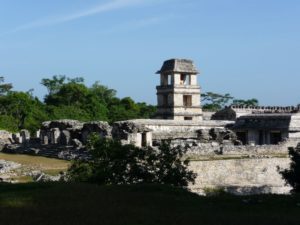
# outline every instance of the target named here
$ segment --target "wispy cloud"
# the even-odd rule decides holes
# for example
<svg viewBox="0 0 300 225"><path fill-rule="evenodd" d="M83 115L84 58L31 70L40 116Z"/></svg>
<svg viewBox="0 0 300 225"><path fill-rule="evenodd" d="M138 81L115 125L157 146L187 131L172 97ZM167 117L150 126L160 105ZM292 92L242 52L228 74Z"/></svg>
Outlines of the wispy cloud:
<svg viewBox="0 0 300 225"><path fill-rule="evenodd" d="M48 26L59 24L71 21L90 16L102 13L120 9L141 4L147 2L147 0L111 0L109 2L94 6L94 7L78 12L65 15L57 16L44 19L40 19L36 21L19 26L7 32L0 34L0 36L17 32L30 29Z"/></svg>
<svg viewBox="0 0 300 225"><path fill-rule="evenodd" d="M124 32L124 31L128 32L128 31L140 29L145 27L161 23L162 22L167 21L174 18L174 15L168 14L161 16L156 16L142 19L136 20L134 20L127 22L106 30L105 29L101 31L101 34L109 34L119 32Z"/></svg>

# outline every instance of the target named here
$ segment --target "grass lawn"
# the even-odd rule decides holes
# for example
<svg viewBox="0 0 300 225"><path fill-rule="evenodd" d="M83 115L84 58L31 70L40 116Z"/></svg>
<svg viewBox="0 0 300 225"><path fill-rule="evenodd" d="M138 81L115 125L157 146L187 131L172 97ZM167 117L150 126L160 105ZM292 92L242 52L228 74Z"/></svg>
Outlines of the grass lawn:
<svg viewBox="0 0 300 225"><path fill-rule="evenodd" d="M78 225L100 224L107 225L199 225L269 225L300 225L300 196L284 196L268 195L245 197L241 197L226 195L211 197L201 197L183 190L164 186L149 185L137 186L101 186L85 184L61 184L57 183L41 184L30 183L13 185L5 184L0 185L0 224L7 225Z"/></svg>
<svg viewBox="0 0 300 225"><path fill-rule="evenodd" d="M53 175L57 174L61 171L63 171L67 170L70 164L70 162L62 160L54 159L43 157L34 156L18 154L10 154L0 153L0 159L4 159L3 160L15 162L21 164L23 167L38 170L40 170L48 174Z"/></svg>

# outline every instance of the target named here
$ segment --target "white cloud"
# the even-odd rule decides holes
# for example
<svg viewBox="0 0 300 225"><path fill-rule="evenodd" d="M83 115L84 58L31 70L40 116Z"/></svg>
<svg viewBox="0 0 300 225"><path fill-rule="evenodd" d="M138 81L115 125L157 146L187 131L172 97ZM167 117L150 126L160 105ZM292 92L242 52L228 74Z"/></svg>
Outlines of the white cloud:
<svg viewBox="0 0 300 225"><path fill-rule="evenodd" d="M109 34L117 32L120 32L139 29L145 27L157 24L162 22L167 21L173 18L174 18L174 16L170 14L167 14L167 15L151 17L143 19L130 21L122 24L118 26L114 27L110 29L104 30L101 31L102 34Z"/></svg>
<svg viewBox="0 0 300 225"><path fill-rule="evenodd" d="M116 10L121 9L140 4L145 3L148 1L146 0L111 0L109 2L95 6L92 8L82 11L74 13L61 16L59 16L51 17L46 19L42 19L20 26L15 28L7 32L0 34L0 36L20 31L25 30L42 27L49 26L53 25L67 22L94 15L102 13Z"/></svg>

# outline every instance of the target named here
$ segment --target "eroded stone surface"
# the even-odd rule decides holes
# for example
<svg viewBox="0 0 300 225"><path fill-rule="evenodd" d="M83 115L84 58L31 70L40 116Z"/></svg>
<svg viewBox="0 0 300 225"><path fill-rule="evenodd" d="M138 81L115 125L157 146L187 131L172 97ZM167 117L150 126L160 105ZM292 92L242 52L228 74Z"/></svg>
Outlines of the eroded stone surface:
<svg viewBox="0 0 300 225"><path fill-rule="evenodd" d="M248 194L267 193L288 194L292 187L287 186L279 173L277 168L285 169L289 167L290 163L290 158L263 158L261 159L244 159L224 160L202 161L191 161L190 169L196 172L198 176L197 176L195 185L190 186L191 190L198 193L203 194L203 190L206 188L223 188L228 191L235 194Z"/></svg>

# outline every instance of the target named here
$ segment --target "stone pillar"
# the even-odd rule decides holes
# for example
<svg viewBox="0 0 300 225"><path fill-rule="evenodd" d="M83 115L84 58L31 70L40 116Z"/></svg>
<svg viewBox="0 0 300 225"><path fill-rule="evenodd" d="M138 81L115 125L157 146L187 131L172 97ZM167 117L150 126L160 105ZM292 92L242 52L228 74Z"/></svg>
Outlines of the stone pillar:
<svg viewBox="0 0 300 225"><path fill-rule="evenodd" d="M59 143L60 135L61 132L60 131L58 128L52 128L51 131L50 140L51 144L57 144Z"/></svg>
<svg viewBox="0 0 300 225"><path fill-rule="evenodd" d="M24 129L25 130L21 130L20 135L22 139L22 143L25 144L29 143L30 139L30 132L29 131Z"/></svg>
<svg viewBox="0 0 300 225"><path fill-rule="evenodd" d="M153 137L152 132L147 132L146 135L147 142L147 146L152 146L153 138L152 139L152 135Z"/></svg>
<svg viewBox="0 0 300 225"><path fill-rule="evenodd" d="M68 146L71 142L71 135L70 131L66 130L63 130L61 133L60 138L60 142L63 146L64 145Z"/></svg>
<svg viewBox="0 0 300 225"><path fill-rule="evenodd" d="M39 131L36 131L36 138L40 138L41 136L41 130L37 130Z"/></svg>
<svg viewBox="0 0 300 225"><path fill-rule="evenodd" d="M13 141L17 144L22 144L22 138L20 134L21 133L16 133L12 135L12 137Z"/></svg>

